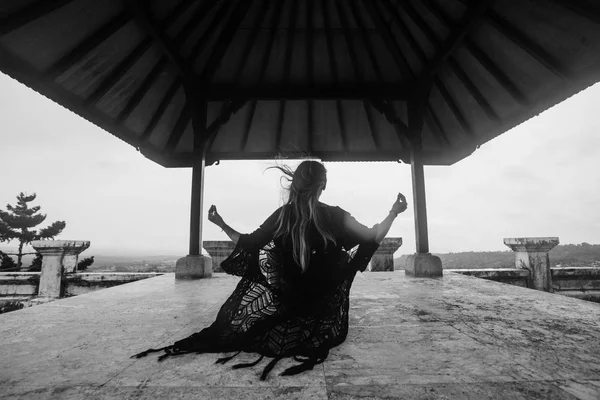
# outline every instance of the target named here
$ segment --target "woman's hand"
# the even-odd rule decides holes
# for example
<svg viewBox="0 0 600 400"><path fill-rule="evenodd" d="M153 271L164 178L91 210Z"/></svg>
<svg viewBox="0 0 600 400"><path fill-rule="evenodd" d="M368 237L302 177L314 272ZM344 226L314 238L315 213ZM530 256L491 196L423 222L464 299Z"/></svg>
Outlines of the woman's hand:
<svg viewBox="0 0 600 400"><path fill-rule="evenodd" d="M397 214L399 214L403 212L407 209L407 204L405 196L401 193L399 193L395 202L392 206L391 211Z"/></svg>
<svg viewBox="0 0 600 400"><path fill-rule="evenodd" d="M209 221L220 227L222 227L224 223L224 221L217 211L216 207L215 205L211 205L208 212L208 217Z"/></svg>

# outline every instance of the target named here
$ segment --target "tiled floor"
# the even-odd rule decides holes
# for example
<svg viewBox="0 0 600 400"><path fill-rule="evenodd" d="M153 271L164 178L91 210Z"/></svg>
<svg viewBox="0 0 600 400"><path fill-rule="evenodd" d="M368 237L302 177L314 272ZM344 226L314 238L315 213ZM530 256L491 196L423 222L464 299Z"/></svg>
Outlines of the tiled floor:
<svg viewBox="0 0 600 400"><path fill-rule="evenodd" d="M216 365L214 354L188 355L157 362L155 355L135 360L128 357L146 348L170 344L210 324L223 301L233 289L238 279L220 274L209 280L180 282L170 274L0 315L0 398L31 399L306 399L600 399L600 304L554 295L450 273L439 279L409 278L400 271L358 274L352 291L350 331L346 342L334 349L325 363L299 376L279 377L278 373L293 363L284 359L265 381L257 379L266 361L252 369L231 370L229 365ZM238 363L256 358L251 354L241 354Z"/></svg>

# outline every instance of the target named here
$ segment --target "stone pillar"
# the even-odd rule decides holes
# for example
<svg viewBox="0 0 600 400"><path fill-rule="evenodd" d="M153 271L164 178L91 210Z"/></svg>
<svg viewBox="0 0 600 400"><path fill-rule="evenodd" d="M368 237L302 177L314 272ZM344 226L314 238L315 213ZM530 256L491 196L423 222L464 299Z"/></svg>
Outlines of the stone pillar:
<svg viewBox="0 0 600 400"><path fill-rule="evenodd" d="M559 244L559 238L555 237L542 237L538 238L504 238L504 244L511 248L515 253L515 264L516 268L527 269L530 273L530 277L528 280L528 287L534 289L549 292L553 292L552 285L552 279L548 252L557 245Z"/></svg>
<svg viewBox="0 0 600 400"><path fill-rule="evenodd" d="M405 274L417 277L439 277L443 276L442 262L440 258L429 253L429 246L427 220L426 203L424 172L424 166L420 149L420 142L412 146L411 153L411 163L413 190L413 196L415 219L416 253L408 257L405 264Z"/></svg>
<svg viewBox="0 0 600 400"><path fill-rule="evenodd" d="M189 255L177 260L175 270L175 279L197 279L212 277L212 261L202 244L202 226L203 218L202 216L205 173L207 125L207 104L206 100L199 99L194 96L194 91L189 88L185 88L187 100L192 103L192 124L194 135L194 149L192 171L190 227Z"/></svg>
<svg viewBox="0 0 600 400"><path fill-rule="evenodd" d="M61 297L64 289L62 284L64 273L75 273L79 254L90 246L90 241L52 240L32 241L32 247L43 256L39 285L38 296L42 297L57 298Z"/></svg>
<svg viewBox="0 0 600 400"><path fill-rule="evenodd" d="M228 240L226 241L204 241L204 247L210 255L212 259L212 267L214 272L224 272L220 266L221 262L225 260L231 254L235 247L234 243Z"/></svg>
<svg viewBox="0 0 600 400"><path fill-rule="evenodd" d="M398 249L402 244L402 238L384 238L380 245L378 249L374 254L372 258L370 264L371 266L370 271L394 271L394 264L393 255Z"/></svg>

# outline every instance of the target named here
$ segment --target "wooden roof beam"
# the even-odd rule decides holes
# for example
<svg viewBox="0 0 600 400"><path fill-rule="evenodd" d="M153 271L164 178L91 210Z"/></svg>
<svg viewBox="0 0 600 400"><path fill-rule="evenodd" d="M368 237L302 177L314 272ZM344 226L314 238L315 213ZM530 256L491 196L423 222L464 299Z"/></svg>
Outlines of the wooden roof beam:
<svg viewBox="0 0 600 400"><path fill-rule="evenodd" d="M141 101L149 89L154 83L160 74L166 67L167 62L167 57L163 56L154 66L152 69L144 79L140 85L135 91L131 98L123 109L118 115L117 120L122 123L128 118Z"/></svg>
<svg viewBox="0 0 600 400"><path fill-rule="evenodd" d="M149 37L136 46L136 47L125 59L120 62L102 82L99 86L85 101L87 105L96 103L113 88L114 85L132 68L135 63L139 61L146 52L151 47L152 41Z"/></svg>
<svg viewBox="0 0 600 400"><path fill-rule="evenodd" d="M430 120L433 121L433 124L440 134L441 135L434 135L436 138L441 137L447 145L452 146L452 144L449 139L447 134L442 124L431 106L427 106L425 110L425 115L430 117Z"/></svg>
<svg viewBox="0 0 600 400"><path fill-rule="evenodd" d="M426 64L427 58L424 51L402 19L400 15L399 8L394 6L397 3L392 3L391 0L386 0L381 2L382 6L386 9L387 13L392 16L392 23L393 21L401 32L402 30L403 37L411 48L422 64Z"/></svg>
<svg viewBox="0 0 600 400"><path fill-rule="evenodd" d="M596 4L592 1L587 4L581 4L584 3L580 1L566 0L553 0L557 3L564 8L579 16L584 18L596 24L600 25L600 6Z"/></svg>
<svg viewBox="0 0 600 400"><path fill-rule="evenodd" d="M129 0L129 4L136 21L141 25L145 32L151 36L162 51L170 60L177 71L183 83L186 87L194 87L198 86L198 79L190 65L179 53L175 44L163 31L159 29L160 24L152 15L146 6L144 1L140 0Z"/></svg>
<svg viewBox="0 0 600 400"><path fill-rule="evenodd" d="M211 150L217 135L222 126L228 122L232 116L236 114L247 102L247 99L238 98L234 98L236 99L231 99L225 102L222 107L219 116L210 124L206 130L206 136L204 139L209 142L207 148L209 153Z"/></svg>
<svg viewBox="0 0 600 400"><path fill-rule="evenodd" d="M409 98L416 88L414 84L387 84L383 86L378 84L364 83L360 83L347 86L335 85L315 85L311 87L301 84L287 85L283 86L262 84L251 88L243 88L233 85L211 85L202 96L210 101L222 101L237 97L260 100L333 100L337 99L350 100L361 100L375 98L390 100L405 100Z"/></svg>
<svg viewBox="0 0 600 400"><path fill-rule="evenodd" d="M528 101L526 97L515 84L490 58L473 40L467 37L463 40L467 49L471 54L492 77L512 96L515 101L522 105L527 105ZM437 4L431 0L423 0L423 4L435 15L438 20L451 29L456 25L453 20L441 10Z"/></svg>
<svg viewBox="0 0 600 400"><path fill-rule="evenodd" d="M362 40L364 46L369 56L369 60L375 72L378 81L383 84L384 80L383 74L372 45L369 39L367 28L363 20L362 19L360 11L358 10L354 0L350 0L348 3L349 8L351 12L352 16L356 22L360 36Z"/></svg>
<svg viewBox="0 0 600 400"><path fill-rule="evenodd" d="M306 67L307 81L308 87L312 88L314 85L314 72L313 25L314 0L307 0L305 20L306 34ZM312 152L313 149L315 130L314 103L312 99L307 99L307 138L309 151Z"/></svg>
<svg viewBox="0 0 600 400"><path fill-rule="evenodd" d="M327 52L330 63L330 67L333 84L336 87L339 81L337 59L335 55L333 39L332 33L330 11L328 7L328 2L319 2L322 6L322 12L324 23L324 29L326 41L327 48Z"/></svg>
<svg viewBox="0 0 600 400"><path fill-rule="evenodd" d="M140 137L140 141L146 141L150 136L165 112L167 108L173 99L175 95L181 86L181 81L176 78L172 83L155 112L153 114L151 119L149 123Z"/></svg>
<svg viewBox="0 0 600 400"><path fill-rule="evenodd" d="M244 152L249 138L249 134L252 127L252 123L255 115L257 104L257 100L250 101L248 113L245 120L243 134L240 149L241 152Z"/></svg>
<svg viewBox="0 0 600 400"><path fill-rule="evenodd" d="M73 0L38 0L37 2L30 4L15 12L0 19L0 36L5 35L27 24L32 22L65 5L71 2Z"/></svg>
<svg viewBox="0 0 600 400"><path fill-rule="evenodd" d="M284 59L284 73L282 81L282 85L289 85L291 74L291 65L292 61L294 40L296 32L296 18L299 7L299 0L293 0L290 11L288 25L290 27L287 31L286 45Z"/></svg>
<svg viewBox="0 0 600 400"><path fill-rule="evenodd" d="M496 29L512 41L549 71L562 80L570 80L572 74L563 66L561 62L548 53L543 47L534 42L512 25L508 20L491 10L485 14L486 20L490 22ZM466 0L458 0L465 5L469 2Z"/></svg>
<svg viewBox="0 0 600 400"><path fill-rule="evenodd" d="M199 56L209 43L214 34L219 31L218 26L226 21L226 17L229 11L230 1L221 1L221 7L215 13L211 19L209 25L195 44L192 49L188 58L190 65L194 65ZM214 1L214 3L218 3L218 1Z"/></svg>
<svg viewBox="0 0 600 400"><path fill-rule="evenodd" d="M264 0L259 11L257 12L256 19L253 21L252 28L248 36L248 39L244 47L244 51L236 69L236 71L232 78L234 83L238 83L246 67L248 58L256 43L256 41L265 17L268 11L269 1ZM284 4L280 1L276 3L279 8ZM278 13L278 11L274 11L274 15ZM273 32L272 36L274 36Z"/></svg>
<svg viewBox="0 0 600 400"><path fill-rule="evenodd" d="M199 6L195 9L187 22L175 36L173 42L177 44L183 44L198 26L204 22L204 21L209 15L211 11L217 3L216 1L205 1ZM165 29L170 25L163 25Z"/></svg>
<svg viewBox="0 0 600 400"><path fill-rule="evenodd" d="M388 102L383 100L377 99L370 99L369 101L372 106L385 117L388 122L392 125L395 130L397 135L403 146L408 148L411 140L411 132L409 128L397 115L392 105Z"/></svg>
<svg viewBox="0 0 600 400"><path fill-rule="evenodd" d="M483 16L488 10L493 0L480 0L473 6L469 6L466 12L457 25L457 27L453 30L440 49L435 55L423 74L421 75L420 79L431 79L443 65L446 60L463 42L466 36L469 35L480 22Z"/></svg>
<svg viewBox="0 0 600 400"><path fill-rule="evenodd" d="M121 29L130 21L131 17L128 13L122 12L113 19L103 25L74 48L48 68L44 73L48 79L55 79L62 74L94 49L100 45Z"/></svg>
<svg viewBox="0 0 600 400"><path fill-rule="evenodd" d="M210 82L222 60L234 39L237 30L240 26L245 18L253 2L242 0L235 5L233 10L213 48L213 51L208 59L200 76L200 80L204 83Z"/></svg>
<svg viewBox="0 0 600 400"><path fill-rule="evenodd" d="M133 66L146 52L151 46L153 42L152 37L148 35L143 41L139 43L131 53L115 67L107 77L103 80L99 86L85 101L86 105L94 104L102 98ZM108 29L106 27L97 32L87 40L49 69L47 73L52 78L62 73L79 59L90 52L94 48L120 28L118 24L116 26L113 20L113 27ZM167 27L177 18L189 8L192 3L191 0L184 0L171 11L164 20L160 21L161 27ZM123 12L124 19L123 24L128 22L131 16Z"/></svg>
<svg viewBox="0 0 600 400"><path fill-rule="evenodd" d="M447 60L448 65L473 97L484 111L489 118L493 120L499 120L499 117L476 86L462 69L453 56L449 56ZM421 30L427 37L429 41L433 43L438 49L442 46L441 40L415 9L411 4L406 3L405 8L412 16L413 20ZM459 0L466 3L469 0ZM441 88L439 92L443 92Z"/></svg>
<svg viewBox="0 0 600 400"><path fill-rule="evenodd" d="M168 139L164 149L169 153L173 152L184 134L185 130L188 125L192 120L192 106L193 102L186 102L181 111L177 121Z"/></svg>
<svg viewBox="0 0 600 400"><path fill-rule="evenodd" d="M378 31L382 36L385 45L400 69L403 77L414 77L414 74L405 58L397 41L394 37L389 26L386 22L378 9L376 4L371 0L363 0L363 4L367 10L372 20L378 28Z"/></svg>
<svg viewBox="0 0 600 400"><path fill-rule="evenodd" d="M333 3L338 14L339 20L343 31L343 35L347 45L350 60L353 68L354 74L358 82L364 82L365 78L363 72L360 68L358 61L358 57L355 51L357 47L355 42L354 37L347 21L344 9L344 5L346 5L346 1L333 0Z"/></svg>
<svg viewBox="0 0 600 400"><path fill-rule="evenodd" d="M269 60L271 56L275 41L277 29L271 29L268 40L266 48L261 61L261 66L259 70L259 76L257 81L257 85L262 85L264 81L266 74L268 66ZM273 27L277 25L282 15L284 1L279 1L275 3L275 8L272 15L268 25Z"/></svg>

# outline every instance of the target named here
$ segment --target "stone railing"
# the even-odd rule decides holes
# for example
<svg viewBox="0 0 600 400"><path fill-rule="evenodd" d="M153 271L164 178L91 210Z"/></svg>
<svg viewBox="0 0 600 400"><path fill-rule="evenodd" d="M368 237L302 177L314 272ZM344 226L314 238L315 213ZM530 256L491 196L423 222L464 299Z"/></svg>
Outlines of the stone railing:
<svg viewBox="0 0 600 400"><path fill-rule="evenodd" d="M126 273L104 272L99 272L95 273L77 273L66 275L62 278L61 288L63 297L75 296L97 290L132 282L143 279L163 275L163 273ZM38 297L41 273L37 272L10 272L6 273L0 273L0 298L16 297L21 298Z"/></svg>
<svg viewBox="0 0 600 400"><path fill-rule="evenodd" d="M394 267L393 254L399 249L402 244L402 238L398 237L392 238L384 238L376 252L374 254L369 265L369 270L374 272L381 271L394 271Z"/></svg>
<svg viewBox="0 0 600 400"><path fill-rule="evenodd" d="M505 238L503 242L515 252L515 268L510 269L448 269L447 271L529 288L554 293L600 302L600 268L591 267L587 268L572 268L550 267L549 251L559 243L559 239L555 237L543 237L539 238Z"/></svg>
<svg viewBox="0 0 600 400"><path fill-rule="evenodd" d="M384 238L378 249L375 253L369 265L369 271L394 271L393 254L402 244L402 238ZM209 253L212 259L213 272L223 272L223 271L219 264L226 259L232 252L235 246L232 241L204 241L203 244L204 249Z"/></svg>
<svg viewBox="0 0 600 400"><path fill-rule="evenodd" d="M39 240L32 242L32 247L43 256L38 292L38 297L45 297L54 298L63 297L64 291L64 274L75 273L77 269L78 255L90 246L90 241L56 240Z"/></svg>
<svg viewBox="0 0 600 400"><path fill-rule="evenodd" d="M223 272L222 268L220 267L220 263L226 259L232 252L234 250L235 246L232 241L203 241L203 247L208 253L212 259L212 264L213 272Z"/></svg>
<svg viewBox="0 0 600 400"><path fill-rule="evenodd" d="M77 273L78 255L90 246L90 241L55 240L32 241L33 248L43 256L41 272L10 272L0 273L0 299L15 298L20 300L33 298L40 299L53 299L77 295L163 274L156 273Z"/></svg>
<svg viewBox="0 0 600 400"><path fill-rule="evenodd" d="M592 301L600 302L600 268L588 267L590 268L580 267L569 268L557 267L553 267L551 271L552 284L553 292Z"/></svg>

